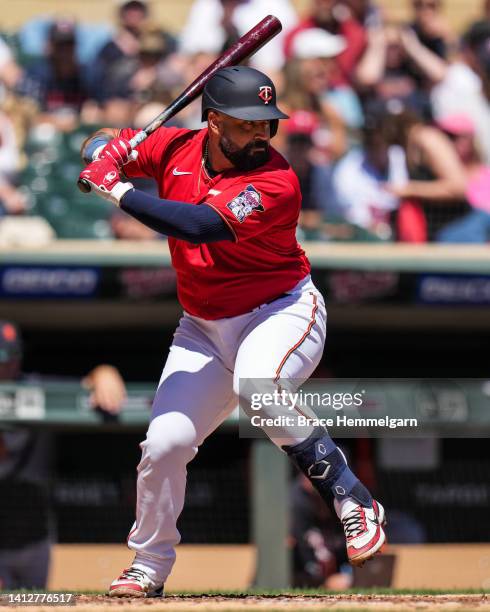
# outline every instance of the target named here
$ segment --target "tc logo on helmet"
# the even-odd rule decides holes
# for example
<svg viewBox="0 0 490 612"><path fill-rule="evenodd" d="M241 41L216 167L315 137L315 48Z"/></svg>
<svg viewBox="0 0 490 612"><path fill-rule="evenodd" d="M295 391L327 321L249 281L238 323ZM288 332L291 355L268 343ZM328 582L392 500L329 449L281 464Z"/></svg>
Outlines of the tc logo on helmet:
<svg viewBox="0 0 490 612"><path fill-rule="evenodd" d="M267 86L261 86L259 89L259 97L263 100L265 104L268 104L272 99L272 88L273 87L265 85Z"/></svg>

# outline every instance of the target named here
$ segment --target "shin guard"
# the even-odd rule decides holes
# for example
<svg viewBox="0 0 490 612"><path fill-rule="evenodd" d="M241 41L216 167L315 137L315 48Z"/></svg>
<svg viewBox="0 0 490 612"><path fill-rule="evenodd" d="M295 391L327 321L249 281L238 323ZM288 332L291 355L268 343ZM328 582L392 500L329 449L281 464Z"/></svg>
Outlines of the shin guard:
<svg viewBox="0 0 490 612"><path fill-rule="evenodd" d="M318 426L307 439L296 445L282 447L301 472L306 475L325 501L330 502L333 495L339 502L349 497L354 499L363 506L368 507L372 506L372 497L368 490L358 479L350 469L343 454L330 437L325 429Z"/></svg>

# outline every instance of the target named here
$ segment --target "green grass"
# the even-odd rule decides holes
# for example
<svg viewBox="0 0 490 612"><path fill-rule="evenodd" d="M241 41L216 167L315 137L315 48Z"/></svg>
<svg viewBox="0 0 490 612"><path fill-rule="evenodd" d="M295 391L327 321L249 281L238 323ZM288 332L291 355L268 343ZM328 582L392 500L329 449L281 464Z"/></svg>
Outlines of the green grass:
<svg viewBox="0 0 490 612"><path fill-rule="evenodd" d="M210 590L205 592L199 591L166 591L167 595L188 597L193 596L222 596L234 598L243 598L249 596L277 597L282 596L314 596L337 595L341 594L346 595L438 595L452 594L454 595L473 594L489 594L490 590L478 589L403 589L381 588L353 588L343 591L332 591L324 589L261 589L251 588L244 591L232 590Z"/></svg>
<svg viewBox="0 0 490 612"><path fill-rule="evenodd" d="M331 591L324 589L267 589L252 588L245 590L220 590L194 591L166 591L166 595L185 598L196 597L210 597L219 596L240 599L248 596L277 597L311 596L311 597L339 595L460 595L481 595L490 594L490 589L403 589L381 588L353 588L343 591ZM104 595L106 591L75 591L68 589L59 589L55 592L72 593L78 595ZM17 590L7 592L22 593L32 593L39 592L39 590Z"/></svg>

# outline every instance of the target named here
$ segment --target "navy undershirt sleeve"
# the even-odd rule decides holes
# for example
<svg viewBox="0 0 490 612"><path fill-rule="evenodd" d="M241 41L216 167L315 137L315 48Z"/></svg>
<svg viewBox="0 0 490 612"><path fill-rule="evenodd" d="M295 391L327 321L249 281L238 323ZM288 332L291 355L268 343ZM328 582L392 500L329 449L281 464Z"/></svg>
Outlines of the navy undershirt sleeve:
<svg viewBox="0 0 490 612"><path fill-rule="evenodd" d="M120 204L120 208L145 225L157 232L196 244L209 243L234 239L231 231L217 212L209 206L203 205L194 205L187 203L169 200L164 200L134 189L123 195Z"/></svg>

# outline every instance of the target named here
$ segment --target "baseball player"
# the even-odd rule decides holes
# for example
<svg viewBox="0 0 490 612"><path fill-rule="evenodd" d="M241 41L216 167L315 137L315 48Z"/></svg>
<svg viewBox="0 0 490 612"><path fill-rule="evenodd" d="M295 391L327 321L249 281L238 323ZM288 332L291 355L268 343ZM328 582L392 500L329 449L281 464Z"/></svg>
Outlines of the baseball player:
<svg viewBox="0 0 490 612"><path fill-rule="evenodd" d="M265 74L246 66L220 69L207 84L202 97L202 116L208 127L200 130L161 127L133 151L129 142L136 131L104 129L87 140L81 151L88 164L79 176L90 183L91 189L155 231L167 235L178 284L178 297L184 309L156 392L148 433L141 445L142 457L138 467L136 519L128 537L128 545L135 553L134 562L110 585L110 597L153 597L162 595L163 587L175 561L174 547L181 539L175 524L183 508L187 466L203 442L242 400L250 401L241 381L261 381L270 388L295 388L313 373L322 356L326 330L326 312L323 298L310 279L310 265L295 236L301 200L298 179L285 159L269 143L277 131L279 120L287 118L277 107L275 86ZM299 469L309 478L326 501L332 500L346 534L348 558L355 565L371 558L384 544L384 511L349 468L344 457L324 428L283 428L263 428L275 444L290 456ZM159 199L134 189L132 183L119 180L122 173L128 178L153 177L159 185ZM275 406L271 414L288 413L287 407Z"/></svg>

